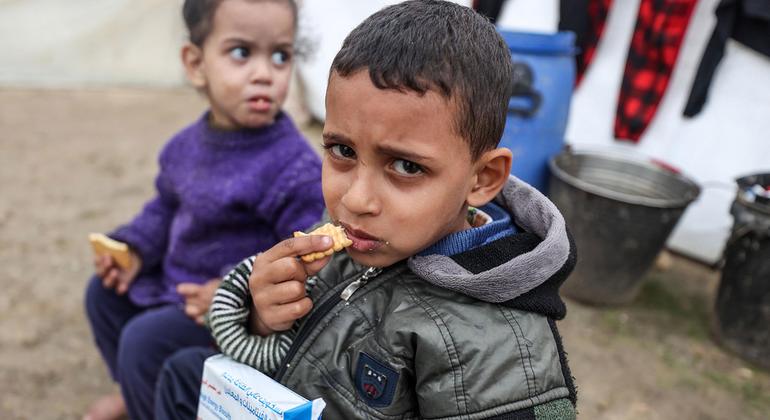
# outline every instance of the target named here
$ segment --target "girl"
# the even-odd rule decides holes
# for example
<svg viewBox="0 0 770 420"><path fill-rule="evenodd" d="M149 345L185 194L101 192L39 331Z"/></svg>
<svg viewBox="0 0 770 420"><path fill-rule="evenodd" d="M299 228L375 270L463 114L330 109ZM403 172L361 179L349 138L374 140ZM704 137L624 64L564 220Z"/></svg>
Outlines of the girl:
<svg viewBox="0 0 770 420"><path fill-rule="evenodd" d="M209 108L202 117L175 135L159 155L160 171L156 179L157 194L132 221L108 235L130 246L132 265L122 269L109 255L95 258L96 274L88 284L85 305L98 348L113 378L120 384L121 395L106 395L93 404L85 418L96 420L122 417L127 414L133 419L152 418L154 384L160 367L168 356L183 347L212 345L212 335L200 324L222 275L243 258L264 249L319 220L323 208L319 158L281 109L287 94L292 67L298 10L293 0L186 0L182 9L190 40L180 51L188 80L208 99Z"/></svg>

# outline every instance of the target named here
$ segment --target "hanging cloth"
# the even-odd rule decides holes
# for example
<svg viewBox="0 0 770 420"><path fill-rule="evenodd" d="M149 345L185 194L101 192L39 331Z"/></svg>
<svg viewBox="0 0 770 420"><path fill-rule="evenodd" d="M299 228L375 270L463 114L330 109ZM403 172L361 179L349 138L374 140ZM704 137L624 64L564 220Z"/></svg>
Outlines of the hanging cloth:
<svg viewBox="0 0 770 420"><path fill-rule="evenodd" d="M493 24L495 24L500 14L506 0L472 0L472 8L482 15L487 17Z"/></svg>
<svg viewBox="0 0 770 420"><path fill-rule="evenodd" d="M616 114L614 133L616 139L637 142L652 119L666 89L683 40L691 16L697 0L641 0L638 16L627 57Z"/></svg>
<svg viewBox="0 0 770 420"><path fill-rule="evenodd" d="M579 85L582 78L593 58L599 41L604 31L607 16L613 0L560 0L560 9L559 30L567 30L576 33L576 46L580 49L575 57L576 63L576 74L575 85Z"/></svg>
<svg viewBox="0 0 770 420"><path fill-rule="evenodd" d="M770 57L770 0L722 0L716 9L717 23L705 50L695 77L683 114L688 117L692 117L698 114L704 106L708 96L708 91L717 66L723 57L727 39L731 38L765 55Z"/></svg>

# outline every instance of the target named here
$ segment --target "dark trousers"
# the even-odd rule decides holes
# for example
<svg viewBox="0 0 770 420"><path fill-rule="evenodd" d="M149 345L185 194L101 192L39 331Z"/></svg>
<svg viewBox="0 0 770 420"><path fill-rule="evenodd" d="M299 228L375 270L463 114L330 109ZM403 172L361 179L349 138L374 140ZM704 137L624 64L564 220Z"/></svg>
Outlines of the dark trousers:
<svg viewBox="0 0 770 420"><path fill-rule="evenodd" d="M155 385L161 366L170 355L183 348L195 346L213 346L213 339L208 330L191 320L179 305L167 305L151 307L141 307L132 303L126 295L120 296L111 289L104 288L99 278L94 276L88 285L85 298L86 311L99 350L114 380L119 383L131 420L153 419Z"/></svg>
<svg viewBox="0 0 770 420"><path fill-rule="evenodd" d="M202 347L182 349L167 359L162 368L158 378L155 397L155 420L186 419L196 419L204 362L207 357L217 354L214 349Z"/></svg>

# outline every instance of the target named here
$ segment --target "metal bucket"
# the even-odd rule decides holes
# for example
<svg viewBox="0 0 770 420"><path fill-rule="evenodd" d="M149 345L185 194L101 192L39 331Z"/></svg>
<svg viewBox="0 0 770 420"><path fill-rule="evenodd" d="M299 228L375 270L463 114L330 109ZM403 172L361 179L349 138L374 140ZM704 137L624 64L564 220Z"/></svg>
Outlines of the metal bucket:
<svg viewBox="0 0 770 420"><path fill-rule="evenodd" d="M664 164L631 156L592 151L578 152L567 149L549 161L551 173L550 197L563 214L577 244L578 260L575 270L561 289L565 295L584 302L595 304L621 304L633 300L638 292L642 277L651 266L686 207L699 196L700 189L697 184Z"/></svg>
<svg viewBox="0 0 770 420"><path fill-rule="evenodd" d="M757 184L764 187L770 185L770 173L742 177L737 180L739 189L731 210L734 220L731 236L724 250L724 265L716 300L714 316L715 336L720 343L742 357L766 369L770 369L770 334L767 327L770 322L770 203L753 199L748 192L750 187Z"/></svg>

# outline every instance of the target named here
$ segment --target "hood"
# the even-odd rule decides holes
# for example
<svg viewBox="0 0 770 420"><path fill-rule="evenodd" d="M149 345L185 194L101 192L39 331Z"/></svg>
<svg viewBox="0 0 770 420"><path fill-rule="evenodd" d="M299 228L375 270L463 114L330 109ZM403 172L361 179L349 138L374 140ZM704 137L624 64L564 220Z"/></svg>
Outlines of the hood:
<svg viewBox="0 0 770 420"><path fill-rule="evenodd" d="M411 270L429 283L488 302L530 310L559 318L564 316L564 304L558 296L558 288L572 270L576 260L574 242L569 234L563 217L553 203L537 190L514 176L510 176L501 193L496 197L495 202L511 214L513 222L519 227L519 232L465 252L451 256L436 255L414 256L407 261Z"/></svg>

